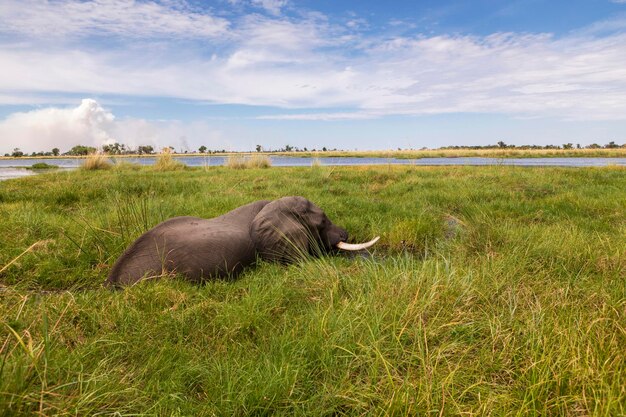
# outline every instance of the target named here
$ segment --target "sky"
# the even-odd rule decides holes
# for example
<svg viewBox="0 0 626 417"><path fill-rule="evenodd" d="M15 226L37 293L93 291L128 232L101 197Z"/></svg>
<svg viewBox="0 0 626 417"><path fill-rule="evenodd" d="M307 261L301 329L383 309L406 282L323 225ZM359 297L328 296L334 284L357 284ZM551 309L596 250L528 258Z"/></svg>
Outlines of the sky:
<svg viewBox="0 0 626 417"><path fill-rule="evenodd" d="M220 0L208 1L176 0L151 1L129 0L1 0L0 5L0 155L17 148L28 153L60 148L62 152L78 144L96 146L116 142L137 145L172 146L178 151L193 151L204 145L210 149L236 151L254 150L257 144L268 150L291 146L312 149L380 150L465 145L511 144L626 143L626 0L483 0L463 1Z"/></svg>

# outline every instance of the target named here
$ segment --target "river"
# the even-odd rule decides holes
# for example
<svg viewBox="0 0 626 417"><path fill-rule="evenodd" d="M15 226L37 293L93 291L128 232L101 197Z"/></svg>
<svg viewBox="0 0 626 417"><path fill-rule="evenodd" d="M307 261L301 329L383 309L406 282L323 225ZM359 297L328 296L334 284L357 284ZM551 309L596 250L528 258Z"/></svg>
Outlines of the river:
<svg viewBox="0 0 626 417"><path fill-rule="evenodd" d="M437 166L480 166L497 165L534 167L538 166L547 167L599 167L612 165L626 166L626 158L496 158L474 157L406 159L359 157L321 157L317 158L301 157L269 156L273 167L292 166L311 166L315 160L324 166L394 165ZM0 160L0 180L33 175L33 172L24 168L40 162L58 166L65 169L74 169L82 164L83 159L77 158L21 158ZM227 156L181 156L174 158L191 167L217 166L224 165ZM144 157L140 158L126 157L117 159L125 162L143 165L152 165L157 157Z"/></svg>

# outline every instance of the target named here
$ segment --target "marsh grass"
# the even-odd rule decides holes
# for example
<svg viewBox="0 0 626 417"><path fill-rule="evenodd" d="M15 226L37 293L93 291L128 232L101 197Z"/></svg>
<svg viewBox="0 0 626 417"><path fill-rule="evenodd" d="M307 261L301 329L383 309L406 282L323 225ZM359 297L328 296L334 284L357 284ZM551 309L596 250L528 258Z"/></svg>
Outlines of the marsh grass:
<svg viewBox="0 0 626 417"><path fill-rule="evenodd" d="M267 155L260 155L254 154L249 157L247 161L247 166L251 168L268 168L272 166L271 160L269 156Z"/></svg>
<svg viewBox="0 0 626 417"><path fill-rule="evenodd" d="M332 175L319 176L310 167L263 170L214 169L156 173L151 170L57 172L0 183L0 339L0 415L100 414L137 415L585 415L612 416L625 415L626 334L624 330L626 303L626 170L622 168L582 169L495 167L412 167L334 167ZM176 279L146 282L117 293L100 287L117 256L139 234L163 220L178 215L216 216L252 200L302 194L324 209L330 218L350 231L352 241L363 241L379 234L383 236L370 255L308 257L290 266L261 262L234 281L215 281L199 286Z"/></svg>
<svg viewBox="0 0 626 417"><path fill-rule="evenodd" d="M159 155L158 155L154 164L152 167L153 170L162 172L167 171L176 171L183 170L187 167L185 164L175 159L170 149L165 147Z"/></svg>
<svg viewBox="0 0 626 417"><path fill-rule="evenodd" d="M247 156L239 154L234 154L227 157L225 161L225 166L232 169L262 168L267 168L271 167L271 160L269 156L265 155L255 155Z"/></svg>
<svg viewBox="0 0 626 417"><path fill-rule="evenodd" d="M115 159L114 162L113 169L114 169L118 171L123 171L127 170L136 171L141 169L142 167L139 163L134 163L119 159Z"/></svg>
<svg viewBox="0 0 626 417"><path fill-rule="evenodd" d="M60 168L56 165L52 164L48 164L44 162L40 162L34 164L29 167L25 168L27 169L34 170L42 170L56 169Z"/></svg>
<svg viewBox="0 0 626 417"><path fill-rule="evenodd" d="M113 166L109 159L107 155L100 153L94 153L87 156L84 161L80 167L83 170L107 170L112 168Z"/></svg>

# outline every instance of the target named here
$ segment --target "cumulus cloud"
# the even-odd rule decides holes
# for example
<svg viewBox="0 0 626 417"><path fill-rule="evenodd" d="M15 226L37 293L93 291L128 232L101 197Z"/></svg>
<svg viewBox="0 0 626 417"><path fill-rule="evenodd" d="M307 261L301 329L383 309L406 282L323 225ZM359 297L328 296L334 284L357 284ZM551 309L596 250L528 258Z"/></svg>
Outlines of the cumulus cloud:
<svg viewBox="0 0 626 417"><path fill-rule="evenodd" d="M454 113L499 113L523 117L549 116L564 119L593 120L625 120L626 113L626 21L620 18L597 23L560 37L549 34L496 33L488 36L450 35L430 36L422 35L388 37L360 32L350 24L334 23L320 13L299 13L298 17L246 15L228 21L192 7L183 1L154 2L58 0L34 3L34 13L12 1L3 2L0 11L0 29L8 33L29 34L34 40L3 42L0 53L3 75L0 79L0 101L9 102L12 97L54 92L172 97L215 103L314 109L310 114L269 116L274 119L339 120L385 116ZM98 38L98 31L133 36L164 34L194 38L185 43L151 40L148 45L122 41L114 48L98 48L97 43L44 45L40 42L49 23L76 34L87 33ZM280 0L259 2L278 11L286 3ZM205 39L212 36L210 45L193 42Z"/></svg>
<svg viewBox="0 0 626 417"><path fill-rule="evenodd" d="M47 108L26 112L14 113L0 123L0 136L4 142L3 147L7 149L19 148L26 152L39 151L48 151L55 147L62 149L68 149L72 146L79 144L94 146L99 146L107 142L115 141L112 133L115 123L115 117L109 112L105 110L94 100L84 99L78 107L65 109L55 108Z"/></svg>
<svg viewBox="0 0 626 417"><path fill-rule="evenodd" d="M63 152L77 145L98 147L117 142L133 147L140 145L153 145L156 149L166 146L172 146L179 150L191 150L189 140L196 142L200 140L214 148L227 148L232 145L222 139L221 133L203 122L185 124L175 120L153 121L131 118L120 120L93 99L83 99L78 107L64 108L52 107L25 112L13 113L0 122L0 148L4 154L18 148L27 153L51 150L56 147Z"/></svg>

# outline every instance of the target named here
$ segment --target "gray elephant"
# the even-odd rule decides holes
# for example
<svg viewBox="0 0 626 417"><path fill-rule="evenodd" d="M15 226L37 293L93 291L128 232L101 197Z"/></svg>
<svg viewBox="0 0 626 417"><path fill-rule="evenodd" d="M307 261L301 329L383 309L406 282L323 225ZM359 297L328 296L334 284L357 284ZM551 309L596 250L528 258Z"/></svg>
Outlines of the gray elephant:
<svg viewBox="0 0 626 417"><path fill-rule="evenodd" d="M206 279L222 277L236 277L245 267L254 264L257 258L284 263L292 262L307 254L318 255L336 248L346 250L362 250L374 244L378 238L364 244L347 244L348 233L330 221L322 210L305 198L294 196L271 201L264 200L251 203L235 209L217 218L207 219L186 216L173 218L161 223L143 234L122 254L113 267L107 279L107 286L118 287L132 285L143 279L154 278L174 273L181 274L193 281L200 282Z"/></svg>

